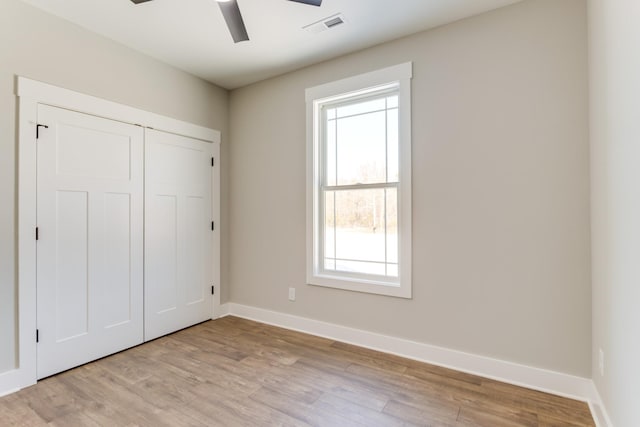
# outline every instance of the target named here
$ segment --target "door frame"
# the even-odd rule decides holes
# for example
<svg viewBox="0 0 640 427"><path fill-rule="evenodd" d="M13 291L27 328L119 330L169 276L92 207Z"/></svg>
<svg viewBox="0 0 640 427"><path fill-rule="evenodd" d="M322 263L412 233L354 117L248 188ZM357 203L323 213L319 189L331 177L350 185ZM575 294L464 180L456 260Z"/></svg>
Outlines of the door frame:
<svg viewBox="0 0 640 427"><path fill-rule="evenodd" d="M196 125L63 88L18 76L16 93L18 100L18 242L17 326L17 368L0 374L0 396L35 384L37 380L36 318L37 314L36 242L35 238L37 185L36 133L38 103L148 128L152 128L213 143L215 162L212 187L213 193L212 220L220 225L220 131ZM220 226L212 232L213 246L213 256L212 265L214 282L219 290L214 295L212 318L220 317Z"/></svg>

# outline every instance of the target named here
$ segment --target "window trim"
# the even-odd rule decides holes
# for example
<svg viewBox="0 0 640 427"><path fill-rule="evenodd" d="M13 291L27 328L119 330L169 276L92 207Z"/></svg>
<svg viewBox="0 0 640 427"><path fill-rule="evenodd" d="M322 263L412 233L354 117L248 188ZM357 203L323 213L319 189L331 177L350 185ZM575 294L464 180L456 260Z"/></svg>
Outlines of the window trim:
<svg viewBox="0 0 640 427"><path fill-rule="evenodd" d="M412 63L409 62L306 89L307 138L307 284L375 294L406 298L412 298L411 211L411 93ZM321 240L320 214L318 205L319 201L323 164L321 151L323 147L321 137L323 125L321 121L321 106L358 94L374 93L396 85L399 97L399 167L398 200L399 276L396 284L382 282L364 274L328 274L319 268L319 259Z"/></svg>

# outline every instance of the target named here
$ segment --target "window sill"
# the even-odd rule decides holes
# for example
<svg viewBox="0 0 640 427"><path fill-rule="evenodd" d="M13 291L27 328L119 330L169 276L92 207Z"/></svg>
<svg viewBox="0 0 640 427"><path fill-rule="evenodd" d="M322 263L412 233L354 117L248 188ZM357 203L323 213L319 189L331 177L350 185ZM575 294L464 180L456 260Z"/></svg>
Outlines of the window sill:
<svg viewBox="0 0 640 427"><path fill-rule="evenodd" d="M412 299L411 287L411 283L394 284L354 278L355 279L334 276L330 275L313 275L306 280L308 284L314 286L326 287L350 291L395 297L399 298Z"/></svg>

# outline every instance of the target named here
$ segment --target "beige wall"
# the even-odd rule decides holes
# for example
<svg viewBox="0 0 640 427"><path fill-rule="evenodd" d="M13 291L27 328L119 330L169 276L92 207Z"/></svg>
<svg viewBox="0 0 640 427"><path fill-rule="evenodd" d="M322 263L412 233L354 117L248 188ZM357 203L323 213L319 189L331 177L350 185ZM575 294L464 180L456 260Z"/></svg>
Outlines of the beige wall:
<svg viewBox="0 0 640 427"><path fill-rule="evenodd" d="M640 151L640 4L635 0L589 0L591 95L592 211L593 259L593 378L609 413L613 425L620 427L640 426ZM604 377L599 373L599 349L604 351Z"/></svg>
<svg viewBox="0 0 640 427"><path fill-rule="evenodd" d="M586 4L583 0L538 0L524 2L230 92L230 279L231 301L335 323L590 378L591 320L587 47ZM413 96L413 300L363 294L305 285L305 88L406 61L414 61ZM297 302L287 301L287 287L297 287Z"/></svg>
<svg viewBox="0 0 640 427"><path fill-rule="evenodd" d="M16 222L16 101L14 86L15 75L20 75L208 127L222 131L222 159L228 158L228 146L226 142L228 115L228 92L64 21L41 12L17 0L2 0L0 15L0 201L0 307L0 373L13 368L15 360ZM227 233L223 233L223 267L228 264L225 249ZM227 170L223 160L223 178L226 183ZM227 221L227 210L223 209L222 223ZM227 192L223 185L223 202L227 197ZM227 298L227 290L223 288L223 300ZM226 280L226 270L222 278Z"/></svg>

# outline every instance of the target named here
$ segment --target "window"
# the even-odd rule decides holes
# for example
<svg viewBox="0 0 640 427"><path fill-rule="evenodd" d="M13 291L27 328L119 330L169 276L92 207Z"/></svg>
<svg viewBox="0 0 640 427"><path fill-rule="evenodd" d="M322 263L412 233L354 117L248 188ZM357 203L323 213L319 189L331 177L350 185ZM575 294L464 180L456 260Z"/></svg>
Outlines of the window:
<svg viewBox="0 0 640 427"><path fill-rule="evenodd" d="M307 210L308 219L307 280L310 284L407 298L411 298L411 183L410 92L411 62L339 81L307 89L308 139L308 187Z"/></svg>

